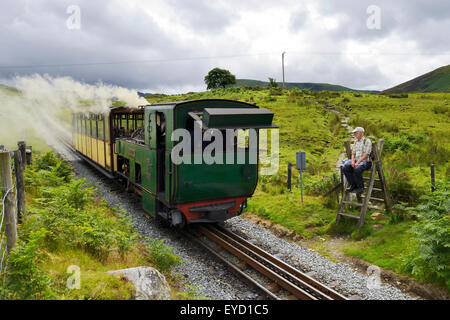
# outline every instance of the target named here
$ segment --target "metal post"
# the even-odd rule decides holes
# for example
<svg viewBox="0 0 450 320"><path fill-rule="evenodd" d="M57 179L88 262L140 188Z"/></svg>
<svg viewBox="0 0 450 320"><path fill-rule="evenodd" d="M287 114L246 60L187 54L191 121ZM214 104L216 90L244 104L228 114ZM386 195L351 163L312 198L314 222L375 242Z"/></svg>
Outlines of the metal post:
<svg viewBox="0 0 450 320"><path fill-rule="evenodd" d="M292 168L292 163L288 162L288 172L287 183L287 187L290 191L292 190L291 185L291 179L292 171L291 166Z"/></svg>
<svg viewBox="0 0 450 320"><path fill-rule="evenodd" d="M435 168L434 164L431 164L430 168L431 170L431 190L433 193L436 189L435 184Z"/></svg>
<svg viewBox="0 0 450 320"><path fill-rule="evenodd" d="M283 52L282 55L282 68L283 84L283 88L285 88L285 78L284 63L284 57L286 52Z"/></svg>
<svg viewBox="0 0 450 320"><path fill-rule="evenodd" d="M303 203L303 192L302 177L302 169L300 169L300 181L301 197L301 203Z"/></svg>

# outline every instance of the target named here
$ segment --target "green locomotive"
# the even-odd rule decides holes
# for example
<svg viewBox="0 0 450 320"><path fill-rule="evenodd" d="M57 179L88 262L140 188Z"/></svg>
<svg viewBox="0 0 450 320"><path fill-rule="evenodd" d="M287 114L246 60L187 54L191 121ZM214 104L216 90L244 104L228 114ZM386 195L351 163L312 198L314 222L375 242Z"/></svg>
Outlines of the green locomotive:
<svg viewBox="0 0 450 320"><path fill-rule="evenodd" d="M107 114L77 113L73 115L73 145L81 156L109 177L122 179L137 192L141 195L144 210L154 217L158 215L169 221L173 226L183 226L190 223L223 221L241 213L246 204L246 199L252 195L256 187L258 178L259 138L259 128L277 128L272 124L273 113L266 109L260 109L255 105L231 100L209 99L154 104L138 108L129 108L125 107L113 108ZM202 138L206 131L222 133L227 137L223 149L216 148L211 151L214 161L212 162L202 156L208 147L204 141L190 143L186 138L177 140L175 133L183 129L190 134L199 132ZM234 136L229 139L227 133L240 129L253 130L256 134L256 148L246 145L239 147ZM180 147L182 142L189 148L188 152Z"/></svg>

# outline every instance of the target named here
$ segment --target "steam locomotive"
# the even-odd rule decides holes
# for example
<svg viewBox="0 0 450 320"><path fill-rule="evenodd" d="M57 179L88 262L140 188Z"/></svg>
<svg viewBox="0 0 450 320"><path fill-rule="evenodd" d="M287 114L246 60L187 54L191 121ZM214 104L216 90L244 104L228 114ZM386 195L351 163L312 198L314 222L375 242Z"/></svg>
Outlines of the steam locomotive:
<svg viewBox="0 0 450 320"><path fill-rule="evenodd" d="M149 215L161 217L174 226L182 227L187 224L203 222L221 222L240 214L246 206L246 199L252 196L256 187L258 178L259 128L277 128L272 122L274 114L268 110L259 108L255 105L237 101L216 99L208 99L154 104L135 108L123 107L111 108L108 113L73 113L73 145L79 155L104 174L112 179L119 179L125 182L129 188L141 195L143 208ZM207 149L203 140L200 146L173 139L178 129L184 129L188 134L200 129L201 137L208 130L224 133L228 130L252 130L257 133L257 147L252 149L249 145L238 146L235 137L227 140L223 149L217 148L212 153L216 161L212 163L203 157L197 157ZM174 162L174 152L183 142L192 148L188 152L181 150L177 155L183 162Z"/></svg>

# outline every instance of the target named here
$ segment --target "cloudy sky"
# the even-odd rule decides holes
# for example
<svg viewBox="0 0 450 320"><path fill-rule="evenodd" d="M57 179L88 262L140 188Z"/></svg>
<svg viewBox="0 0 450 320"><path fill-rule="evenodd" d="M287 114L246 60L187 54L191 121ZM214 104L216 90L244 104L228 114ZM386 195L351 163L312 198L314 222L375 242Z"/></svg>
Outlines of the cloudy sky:
<svg viewBox="0 0 450 320"><path fill-rule="evenodd" d="M239 78L266 80L269 76L281 81L281 53L285 51L286 82L326 82L358 89L385 89L442 66L450 63L450 1L446 0L382 0L321 0L280 0L276 1L260 0L130 0L126 1L110 0L83 1L79 0L2 0L0 15L0 83L9 84L15 75L48 74L55 76L69 76L88 83L102 82L147 91L168 93L205 90L203 78L211 68L218 67L228 69Z"/></svg>

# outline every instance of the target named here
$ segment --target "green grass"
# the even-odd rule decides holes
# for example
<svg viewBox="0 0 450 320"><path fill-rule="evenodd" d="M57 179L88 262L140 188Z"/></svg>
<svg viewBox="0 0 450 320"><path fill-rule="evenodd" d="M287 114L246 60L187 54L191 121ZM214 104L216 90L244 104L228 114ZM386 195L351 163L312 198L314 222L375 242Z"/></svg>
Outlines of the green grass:
<svg viewBox="0 0 450 320"><path fill-rule="evenodd" d="M339 85L330 84L326 83L305 83L289 82L285 82L285 88L288 89L296 88L314 91L321 91L325 90L330 91L355 91L368 92L363 90L355 90ZM229 86L232 87L253 86L254 87L258 86L263 87L268 87L269 83L268 81L263 81L247 79L237 79L235 84ZM278 87L282 87L283 83L277 81Z"/></svg>
<svg viewBox="0 0 450 320"><path fill-rule="evenodd" d="M356 241L351 243L344 248L344 253L349 256L357 257L381 267L392 270L399 273L404 273L405 271L403 267L404 263L403 259L409 251L408 245L411 241L411 235L409 231L414 223L410 221L394 224L385 224L381 230L374 231L364 239L360 241Z"/></svg>

